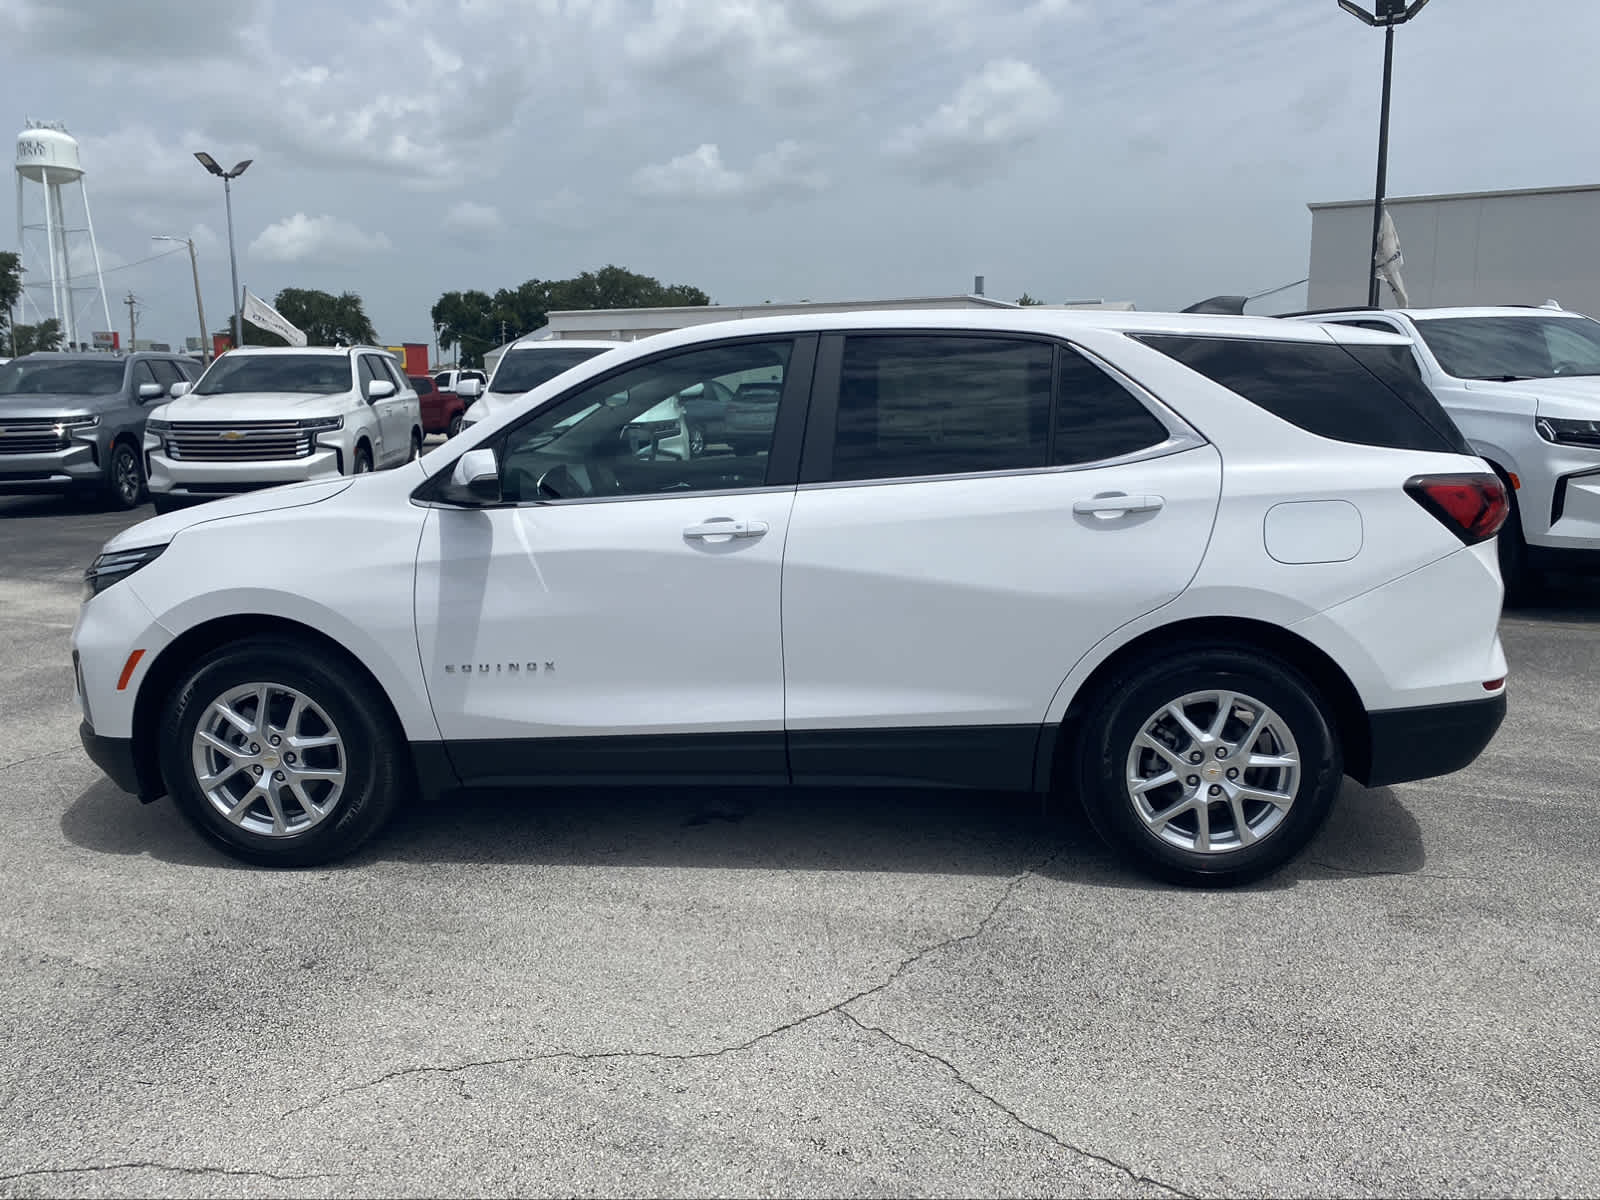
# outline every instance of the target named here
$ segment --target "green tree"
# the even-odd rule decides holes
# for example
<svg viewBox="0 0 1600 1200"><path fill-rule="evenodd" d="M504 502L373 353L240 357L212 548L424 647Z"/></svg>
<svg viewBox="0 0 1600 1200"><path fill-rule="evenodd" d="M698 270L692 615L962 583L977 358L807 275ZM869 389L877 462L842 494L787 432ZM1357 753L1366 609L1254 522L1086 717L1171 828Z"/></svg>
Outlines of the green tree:
<svg viewBox="0 0 1600 1200"><path fill-rule="evenodd" d="M1036 306L1045 303L1034 298L1025 291L1022 296L1018 299L1017 304L1020 306Z"/></svg>
<svg viewBox="0 0 1600 1200"><path fill-rule="evenodd" d="M11 332L14 336L17 356L39 351L52 351L61 349L63 337L59 321L54 318L47 318L35 325L17 324ZM9 350L10 338L7 338L7 349Z"/></svg>
<svg viewBox="0 0 1600 1200"><path fill-rule="evenodd" d="M4 342L0 353L9 353L9 337L5 336L9 331L13 309L22 295L20 256L15 252L0 251L0 342Z"/></svg>
<svg viewBox="0 0 1600 1200"><path fill-rule="evenodd" d="M710 297L701 289L688 285L664 285L657 279L611 265L564 280L529 279L514 289L499 289L492 296L482 291L446 292L430 310L441 350L458 349L463 366L481 366L484 353L515 337L530 333L546 324L550 311L709 305Z"/></svg>
<svg viewBox="0 0 1600 1200"><path fill-rule="evenodd" d="M308 345L325 346L377 343L377 333L364 311L363 302L357 293L346 291L338 295L313 289L286 288L278 292L273 305L283 317L306 334ZM254 331L246 334L247 340L254 340Z"/></svg>

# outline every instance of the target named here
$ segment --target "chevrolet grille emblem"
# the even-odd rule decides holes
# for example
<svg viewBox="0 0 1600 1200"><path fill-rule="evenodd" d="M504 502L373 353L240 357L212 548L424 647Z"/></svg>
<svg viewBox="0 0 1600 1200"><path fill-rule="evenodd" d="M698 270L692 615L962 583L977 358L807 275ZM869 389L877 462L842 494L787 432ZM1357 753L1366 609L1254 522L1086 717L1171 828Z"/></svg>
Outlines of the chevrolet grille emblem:
<svg viewBox="0 0 1600 1200"><path fill-rule="evenodd" d="M242 432L234 430L222 432L217 435L220 439L232 442L242 440L246 435Z"/></svg>

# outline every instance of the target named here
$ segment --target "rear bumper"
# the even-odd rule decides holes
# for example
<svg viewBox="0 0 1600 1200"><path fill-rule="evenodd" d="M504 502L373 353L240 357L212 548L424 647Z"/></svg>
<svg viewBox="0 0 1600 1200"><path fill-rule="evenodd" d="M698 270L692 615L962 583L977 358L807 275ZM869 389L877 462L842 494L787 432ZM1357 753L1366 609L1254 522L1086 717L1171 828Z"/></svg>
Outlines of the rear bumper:
<svg viewBox="0 0 1600 1200"><path fill-rule="evenodd" d="M1487 699L1372 712L1368 714L1370 751L1362 773L1354 776L1365 786L1375 787L1435 777L1461 770L1473 762L1494 737L1506 714L1507 701L1504 691Z"/></svg>
<svg viewBox="0 0 1600 1200"><path fill-rule="evenodd" d="M115 738L98 735L86 720L79 725L79 735L86 754L119 789L134 795L143 795L131 738Z"/></svg>

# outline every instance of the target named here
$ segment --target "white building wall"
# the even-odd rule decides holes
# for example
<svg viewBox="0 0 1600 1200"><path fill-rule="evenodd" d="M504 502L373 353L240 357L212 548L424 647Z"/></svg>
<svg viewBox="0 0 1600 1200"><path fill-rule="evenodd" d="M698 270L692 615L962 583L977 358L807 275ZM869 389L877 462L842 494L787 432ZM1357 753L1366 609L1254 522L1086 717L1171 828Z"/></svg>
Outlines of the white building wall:
<svg viewBox="0 0 1600 1200"><path fill-rule="evenodd" d="M1389 198L1386 203L1395 224L1403 257L1402 275L1412 307L1540 303L1553 298L1564 308L1600 317L1600 185L1573 188ZM1371 200L1310 205L1313 219L1306 307L1316 309L1366 304L1367 276L1363 269L1370 257L1372 209ZM1386 284L1380 283L1380 303L1389 308L1396 304Z"/></svg>

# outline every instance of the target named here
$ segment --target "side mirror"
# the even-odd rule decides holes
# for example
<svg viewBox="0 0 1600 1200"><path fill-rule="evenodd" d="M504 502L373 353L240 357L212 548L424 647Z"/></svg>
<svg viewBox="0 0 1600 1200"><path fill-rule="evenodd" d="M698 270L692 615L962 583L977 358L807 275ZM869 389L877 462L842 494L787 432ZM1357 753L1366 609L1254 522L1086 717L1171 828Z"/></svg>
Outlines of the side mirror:
<svg viewBox="0 0 1600 1200"><path fill-rule="evenodd" d="M384 380L374 380L367 385L367 397L369 401L374 401L395 395L397 390L392 381Z"/></svg>
<svg viewBox="0 0 1600 1200"><path fill-rule="evenodd" d="M484 390L481 381L469 378L460 380L456 386L455 391L458 396L470 402L480 396Z"/></svg>
<svg viewBox="0 0 1600 1200"><path fill-rule="evenodd" d="M163 389L159 383L149 382L138 385L138 395L141 401L163 396Z"/></svg>
<svg viewBox="0 0 1600 1200"><path fill-rule="evenodd" d="M502 499L498 462L493 449L475 449L466 452L456 461L448 483L442 493L442 499L450 503L473 507L497 503Z"/></svg>
<svg viewBox="0 0 1600 1200"><path fill-rule="evenodd" d="M605 407L612 408L618 408L626 406L629 401L629 395L627 391L623 391L605 396L602 402Z"/></svg>
<svg viewBox="0 0 1600 1200"><path fill-rule="evenodd" d="M168 393L171 398L177 398L189 393L193 386L191 382L185 381L181 381L171 385Z"/></svg>

